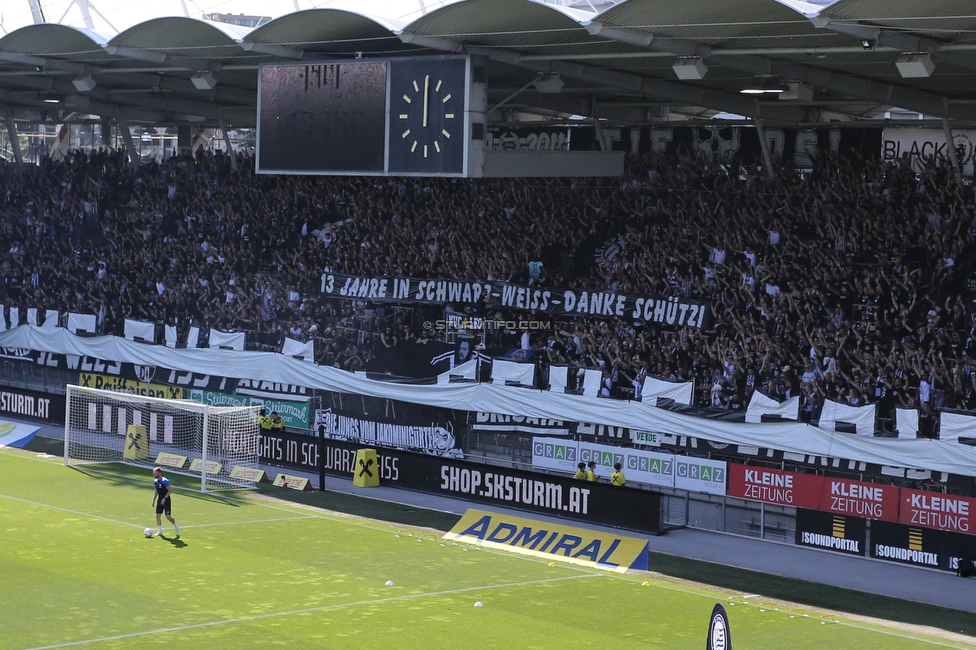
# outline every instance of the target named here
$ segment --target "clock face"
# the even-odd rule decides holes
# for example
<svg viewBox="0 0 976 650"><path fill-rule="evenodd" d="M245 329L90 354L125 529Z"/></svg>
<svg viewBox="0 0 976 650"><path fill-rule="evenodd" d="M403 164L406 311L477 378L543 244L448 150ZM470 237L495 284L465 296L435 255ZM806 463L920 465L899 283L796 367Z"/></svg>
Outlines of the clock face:
<svg viewBox="0 0 976 650"><path fill-rule="evenodd" d="M458 174L463 172L464 159L465 59L435 59L391 62L389 144L389 173L437 173Z"/></svg>

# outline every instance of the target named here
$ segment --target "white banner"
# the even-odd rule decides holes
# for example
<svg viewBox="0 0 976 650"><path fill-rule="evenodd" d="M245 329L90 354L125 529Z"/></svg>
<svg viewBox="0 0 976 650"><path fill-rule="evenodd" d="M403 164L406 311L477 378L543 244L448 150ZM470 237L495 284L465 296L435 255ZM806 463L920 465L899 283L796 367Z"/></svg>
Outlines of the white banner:
<svg viewBox="0 0 976 650"><path fill-rule="evenodd" d="M49 328L59 327L59 312L56 310L46 310L44 320L42 327Z"/></svg>
<svg viewBox="0 0 976 650"><path fill-rule="evenodd" d="M919 413L917 409L912 408L899 407L896 407L896 430L899 438L916 439L919 429Z"/></svg>
<svg viewBox="0 0 976 650"><path fill-rule="evenodd" d="M493 361L492 378L493 383L505 384L506 380L530 387L533 385L535 367L535 363L521 363L499 359Z"/></svg>
<svg viewBox="0 0 976 650"><path fill-rule="evenodd" d="M124 332L125 338L132 340L138 338L155 343L155 323L135 320L126 318L124 322Z"/></svg>
<svg viewBox="0 0 976 650"><path fill-rule="evenodd" d="M303 342L287 337L285 337L281 351L281 354L302 359L304 361L314 363L314 341Z"/></svg>
<svg viewBox="0 0 976 650"><path fill-rule="evenodd" d="M874 431L876 415L876 404L861 406L853 406L827 399L823 405L821 415L817 425L821 428L835 431L838 421L855 425L855 431L857 435L874 436Z"/></svg>
<svg viewBox="0 0 976 650"><path fill-rule="evenodd" d="M723 461L716 461L698 458L675 456L675 468L674 487L681 489L718 495L726 495L727 471L727 463Z"/></svg>
<svg viewBox="0 0 976 650"><path fill-rule="evenodd" d="M209 335L209 346L212 348L225 347L229 347L236 350L243 350L245 342L245 334L242 332L226 332L212 328Z"/></svg>
<svg viewBox="0 0 976 650"><path fill-rule="evenodd" d="M654 398L668 398L673 399L676 404L691 405L694 391L694 382L675 382L657 379L652 377L646 377L643 386L641 393L642 400L650 401Z"/></svg>
<svg viewBox="0 0 976 650"><path fill-rule="evenodd" d="M81 329L93 334L96 332L96 317L93 315L70 312L68 315L67 327L68 331L75 333ZM13 307L10 312L13 313Z"/></svg>
<svg viewBox="0 0 976 650"><path fill-rule="evenodd" d="M558 438L533 437L533 445L532 464L534 468L541 468L572 473L577 472L579 450L577 442Z"/></svg>
<svg viewBox="0 0 976 650"><path fill-rule="evenodd" d="M883 133L882 152L882 159L887 162L897 161L907 159L915 173L927 168L947 166L952 167L944 131L940 129L902 128L886 128ZM954 130L952 136L959 159L963 166L963 176L972 177L974 173L974 156L976 156L976 131L968 130Z"/></svg>
<svg viewBox="0 0 976 650"><path fill-rule="evenodd" d="M761 423L761 415L778 415L784 419L797 420L799 412L799 397L794 397L784 401L782 403L766 395L757 389L751 397L746 413L745 420L748 423Z"/></svg>
<svg viewBox="0 0 976 650"><path fill-rule="evenodd" d="M940 426L939 439L944 441L957 440L961 437L976 437L976 415L944 411L940 413Z"/></svg>
<svg viewBox="0 0 976 650"><path fill-rule="evenodd" d="M230 354L220 350L182 349L143 345L112 336L79 338L60 328L21 327L0 334L0 350L29 350L84 356L213 375L260 381L268 384L360 394L452 409L573 422L586 421L643 431L659 431L722 443L770 448L788 452L972 476L976 476L976 449L967 445L931 439L899 439L839 433L798 422L789 421L752 424L714 420L678 413L636 401L605 399L477 382L436 385L403 385L371 379L335 368L310 364L275 353L247 351Z"/></svg>

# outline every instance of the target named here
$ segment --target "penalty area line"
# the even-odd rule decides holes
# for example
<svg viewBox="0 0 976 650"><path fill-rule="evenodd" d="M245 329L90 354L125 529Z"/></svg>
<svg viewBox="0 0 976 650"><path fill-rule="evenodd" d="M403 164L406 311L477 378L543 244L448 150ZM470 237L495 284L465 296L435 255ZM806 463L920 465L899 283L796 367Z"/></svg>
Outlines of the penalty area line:
<svg viewBox="0 0 976 650"><path fill-rule="evenodd" d="M157 629L105 637L74 641L50 645L33 647L24 650L46 650L127 639L151 635L185 631L223 625L243 623L279 617L327 611L360 606L388 603L471 592L532 585L595 577L598 574L560 577L492 585L486 585L456 589L375 599L263 614L238 618Z"/></svg>

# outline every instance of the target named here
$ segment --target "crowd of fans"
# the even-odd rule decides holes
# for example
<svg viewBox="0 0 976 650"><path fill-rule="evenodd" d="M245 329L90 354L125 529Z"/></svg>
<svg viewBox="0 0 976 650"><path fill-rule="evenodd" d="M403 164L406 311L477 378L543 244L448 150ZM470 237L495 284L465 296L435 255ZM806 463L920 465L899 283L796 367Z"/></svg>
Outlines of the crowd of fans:
<svg viewBox="0 0 976 650"><path fill-rule="evenodd" d="M395 307L321 298L318 288L323 271L352 274L497 280L554 287L593 288L708 301L711 313L705 328L673 328L623 320L559 317L551 331L504 335L490 343L527 348L544 362L604 369L605 391L612 396L634 396L645 376L695 382L697 406L743 410L755 389L779 399L800 395L805 418L827 397L853 404L878 402L885 414L898 405L976 410L976 306L966 284L976 233L973 189L937 166L918 174L905 164L854 156L825 158L803 175L784 168L772 179L757 167L721 165L689 155L630 158L623 179L426 179L272 176L254 174L252 158L238 155L236 172L225 154L202 151L132 168L119 151L97 151L35 165L0 165L0 304L97 314L100 333L122 334L124 318L246 332L255 344L274 350L284 336L318 340L319 361L354 371L400 340L442 334L423 330L421 323L442 307Z"/></svg>

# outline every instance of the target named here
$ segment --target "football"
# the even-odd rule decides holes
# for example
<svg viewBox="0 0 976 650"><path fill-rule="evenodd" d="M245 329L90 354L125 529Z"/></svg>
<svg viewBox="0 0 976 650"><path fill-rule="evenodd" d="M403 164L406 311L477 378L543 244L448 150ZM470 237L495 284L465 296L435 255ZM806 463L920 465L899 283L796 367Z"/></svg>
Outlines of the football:
<svg viewBox="0 0 976 650"><path fill-rule="evenodd" d="M150 538L153 537L153 532L151 528L147 528L144 530L144 534L146 538Z"/></svg>

